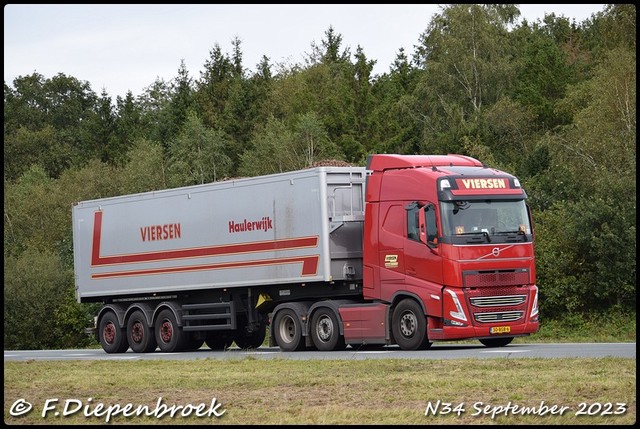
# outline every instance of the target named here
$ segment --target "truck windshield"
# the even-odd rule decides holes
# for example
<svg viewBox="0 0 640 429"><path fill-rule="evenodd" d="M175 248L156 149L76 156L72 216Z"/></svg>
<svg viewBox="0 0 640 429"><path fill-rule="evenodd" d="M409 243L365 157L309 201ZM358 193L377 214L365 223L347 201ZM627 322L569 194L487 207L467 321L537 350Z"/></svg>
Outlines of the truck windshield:
<svg viewBox="0 0 640 429"><path fill-rule="evenodd" d="M514 242L531 241L531 227L524 200L503 201L485 200L475 201L454 201L441 203L443 236L444 240L454 243L485 243Z"/></svg>

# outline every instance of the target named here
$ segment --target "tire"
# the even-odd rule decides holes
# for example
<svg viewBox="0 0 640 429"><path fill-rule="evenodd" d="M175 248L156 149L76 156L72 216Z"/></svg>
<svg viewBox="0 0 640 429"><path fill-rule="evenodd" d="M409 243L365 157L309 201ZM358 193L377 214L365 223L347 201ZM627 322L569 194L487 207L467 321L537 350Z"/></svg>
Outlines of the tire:
<svg viewBox="0 0 640 429"><path fill-rule="evenodd" d="M228 334L224 333L215 332L215 333L212 332L207 335L205 342L210 349L214 351L223 351L227 349L232 344L233 340Z"/></svg>
<svg viewBox="0 0 640 429"><path fill-rule="evenodd" d="M147 353L155 351L157 344L153 331L149 326L143 312L139 310L135 310L130 316L127 325L127 340L131 349L137 353Z"/></svg>
<svg viewBox="0 0 640 429"><path fill-rule="evenodd" d="M302 325L296 313L292 309L285 308L277 313L273 325L275 341L283 351L294 351L301 350L306 345L302 333Z"/></svg>
<svg viewBox="0 0 640 429"><path fill-rule="evenodd" d="M339 324L338 319L333 310L325 307L321 307L316 310L313 315L311 321L311 337L316 348L320 351L325 351L342 350L346 347L343 336L339 333Z"/></svg>
<svg viewBox="0 0 640 429"><path fill-rule="evenodd" d="M122 353L126 352L129 346L126 336L126 330L121 328L120 329L116 315L113 311L107 311L101 318L99 324L99 330L98 334L100 343L104 351L109 354L116 353Z"/></svg>
<svg viewBox="0 0 640 429"><path fill-rule="evenodd" d="M155 324L155 337L157 344L161 351L169 353L177 351L181 351L185 349L187 345L187 338L181 327L178 326L177 321L172 311L168 309L163 309L158 315Z"/></svg>
<svg viewBox="0 0 640 429"><path fill-rule="evenodd" d="M401 349L406 350L419 350L429 348L432 344L428 339L426 318L419 304L415 301L411 299L404 299L395 307L392 317L392 328L394 339Z"/></svg>
<svg viewBox="0 0 640 429"><path fill-rule="evenodd" d="M266 332L266 324L260 322L259 328L251 333L247 333L245 327L240 328L238 332L234 337L235 342L238 347L242 349L255 349L259 347L264 343Z"/></svg>
<svg viewBox="0 0 640 429"><path fill-rule="evenodd" d="M501 347L505 346L509 344L513 341L514 337L500 337L498 338L494 338L480 339L479 341L484 345L487 347Z"/></svg>

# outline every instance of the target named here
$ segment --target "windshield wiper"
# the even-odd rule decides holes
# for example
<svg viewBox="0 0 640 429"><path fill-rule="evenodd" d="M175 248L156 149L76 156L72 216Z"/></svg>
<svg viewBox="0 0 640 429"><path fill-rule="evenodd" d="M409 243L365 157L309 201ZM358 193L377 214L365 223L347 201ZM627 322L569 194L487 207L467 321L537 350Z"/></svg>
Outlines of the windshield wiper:
<svg viewBox="0 0 640 429"><path fill-rule="evenodd" d="M525 232L521 230L516 230L514 231L497 231L493 234L496 235L509 235L516 234L516 237L507 237L507 240L511 238L512 239L516 239L518 234L523 236L523 241L527 241L527 238Z"/></svg>
<svg viewBox="0 0 640 429"><path fill-rule="evenodd" d="M458 234L456 234L457 236L470 235L484 235L487 241L487 242L491 242L491 239L489 233L486 231L473 231L471 232L466 232Z"/></svg>

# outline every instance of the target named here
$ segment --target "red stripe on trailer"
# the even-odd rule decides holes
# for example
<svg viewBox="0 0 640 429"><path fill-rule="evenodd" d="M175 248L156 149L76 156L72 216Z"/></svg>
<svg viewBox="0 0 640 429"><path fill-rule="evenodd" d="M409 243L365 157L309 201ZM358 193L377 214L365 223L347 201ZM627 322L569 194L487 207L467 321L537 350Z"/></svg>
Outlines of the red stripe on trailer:
<svg viewBox="0 0 640 429"><path fill-rule="evenodd" d="M123 271L93 274L91 278L97 279L133 276L166 274L208 270L267 266L274 265L297 263L302 263L302 276L312 276L317 274L319 255L299 257L281 258L260 260L209 264L189 266L183 266L164 268Z"/></svg>
<svg viewBox="0 0 640 429"><path fill-rule="evenodd" d="M283 250L290 250L317 247L319 238L314 236L287 239L263 241L225 245L178 249L174 250L105 256L100 256L100 251L103 211L96 211L94 217L94 224L92 250L91 266L99 266L134 263L153 262L166 260L229 255L247 253Z"/></svg>

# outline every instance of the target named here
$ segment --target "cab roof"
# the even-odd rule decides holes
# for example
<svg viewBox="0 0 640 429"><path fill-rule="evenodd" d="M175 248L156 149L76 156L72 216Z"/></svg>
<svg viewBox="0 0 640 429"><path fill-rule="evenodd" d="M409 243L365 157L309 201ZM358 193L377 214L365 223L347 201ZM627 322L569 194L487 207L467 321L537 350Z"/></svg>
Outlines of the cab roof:
<svg viewBox="0 0 640 429"><path fill-rule="evenodd" d="M451 154L447 155L409 155L387 154L376 154L368 157L367 162L367 169L374 171L383 171L393 169L418 168L423 167L483 167L484 165L478 160L474 158L462 155Z"/></svg>

